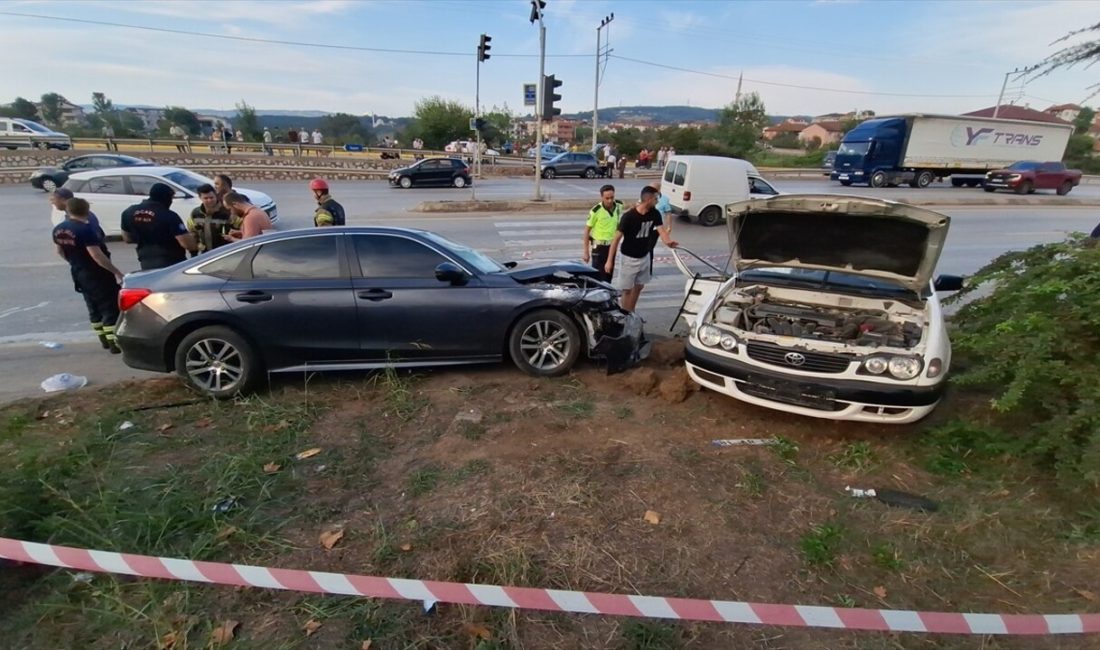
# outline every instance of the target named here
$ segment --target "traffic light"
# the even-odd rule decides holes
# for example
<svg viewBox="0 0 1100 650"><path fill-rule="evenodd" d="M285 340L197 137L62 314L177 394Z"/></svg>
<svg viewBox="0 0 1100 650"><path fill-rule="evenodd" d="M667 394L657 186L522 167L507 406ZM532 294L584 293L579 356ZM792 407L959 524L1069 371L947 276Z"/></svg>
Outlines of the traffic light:
<svg viewBox="0 0 1100 650"><path fill-rule="evenodd" d="M487 121L483 118L478 117L474 119L474 129L478 131L483 131L487 125Z"/></svg>
<svg viewBox="0 0 1100 650"><path fill-rule="evenodd" d="M556 107L555 103L562 99L561 95L555 93L555 90L562 85L562 81L556 79L554 75L547 75L543 77L542 98L541 109L540 114L543 121L551 121L553 117L561 114L561 109Z"/></svg>
<svg viewBox="0 0 1100 650"><path fill-rule="evenodd" d="M489 52L491 48L490 42L493 38L483 33L480 37L480 43L478 47L478 61L483 62L491 58Z"/></svg>
<svg viewBox="0 0 1100 650"><path fill-rule="evenodd" d="M530 16L530 22L533 23L541 19L543 10L545 9L546 4L545 0L531 0L532 9Z"/></svg>

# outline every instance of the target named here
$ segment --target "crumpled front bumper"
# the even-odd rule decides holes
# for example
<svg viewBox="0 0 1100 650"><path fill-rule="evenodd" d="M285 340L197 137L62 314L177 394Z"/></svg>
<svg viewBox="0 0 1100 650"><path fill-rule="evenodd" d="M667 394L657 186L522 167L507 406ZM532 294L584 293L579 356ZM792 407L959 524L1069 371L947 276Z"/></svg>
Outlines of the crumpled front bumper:
<svg viewBox="0 0 1100 650"><path fill-rule="evenodd" d="M617 309L618 310L583 315L590 340L589 357L605 361L608 375L625 371L647 358L652 344L645 338L642 319L636 314Z"/></svg>

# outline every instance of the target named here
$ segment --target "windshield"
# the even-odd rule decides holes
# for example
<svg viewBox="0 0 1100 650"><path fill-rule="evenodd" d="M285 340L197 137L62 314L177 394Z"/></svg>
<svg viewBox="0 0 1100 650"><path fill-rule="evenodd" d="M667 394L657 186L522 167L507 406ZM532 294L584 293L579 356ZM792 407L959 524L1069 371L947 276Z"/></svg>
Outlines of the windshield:
<svg viewBox="0 0 1100 650"><path fill-rule="evenodd" d="M480 273L492 273L504 271L504 267L491 258L465 245L457 243L431 232L424 232L423 236L434 243L441 246L458 257L466 264L473 267Z"/></svg>
<svg viewBox="0 0 1100 650"><path fill-rule="evenodd" d="M567 154L561 153L557 153L559 154L556 154L548 161L547 162L551 163L559 161L564 159L566 155Z"/></svg>
<svg viewBox="0 0 1100 650"><path fill-rule="evenodd" d="M864 155L868 152L871 142L842 142L837 152L837 155Z"/></svg>
<svg viewBox="0 0 1100 650"><path fill-rule="evenodd" d="M1029 171L1038 170L1040 163L1032 161L1021 161L1013 164L1007 169L1018 171Z"/></svg>
<svg viewBox="0 0 1100 650"><path fill-rule="evenodd" d="M162 177L172 182L193 192L197 192L198 187L204 184L213 184L213 181L197 174L184 170L178 170L166 174Z"/></svg>
<svg viewBox="0 0 1100 650"><path fill-rule="evenodd" d="M868 293L880 295L912 296L911 292L903 287L886 280L841 272L812 269L781 267L744 270L739 277L740 281L759 282L787 285L795 287L811 287L817 289L830 289L835 291L853 293Z"/></svg>
<svg viewBox="0 0 1100 650"><path fill-rule="evenodd" d="M51 130L35 122L26 120L23 120L15 123L20 124L33 131L41 133L51 133Z"/></svg>

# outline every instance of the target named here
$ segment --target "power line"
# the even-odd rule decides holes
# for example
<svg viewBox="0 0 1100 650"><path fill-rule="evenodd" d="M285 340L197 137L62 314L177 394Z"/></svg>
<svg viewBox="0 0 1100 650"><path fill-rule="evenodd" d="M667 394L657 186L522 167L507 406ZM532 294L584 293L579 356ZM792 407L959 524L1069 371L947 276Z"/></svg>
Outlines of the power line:
<svg viewBox="0 0 1100 650"><path fill-rule="evenodd" d="M459 56L464 57L477 56L472 52L396 49L294 41L212 33L113 22L88 19L41 15L15 12L0 11L0 15L102 26L123 28L190 36L254 43L350 51L443 56ZM546 57L563 58L588 58L588 54L547 54ZM537 57L537 54L511 54L494 52L493 56L525 58Z"/></svg>
<svg viewBox="0 0 1100 650"><path fill-rule="evenodd" d="M911 93L901 93L866 91L829 88L782 83L744 78L744 81L761 85L827 92L862 95L904 97L937 98L988 98L994 95L958 95ZM611 54L610 57L638 64L701 75L737 81L738 77L722 74L657 63Z"/></svg>

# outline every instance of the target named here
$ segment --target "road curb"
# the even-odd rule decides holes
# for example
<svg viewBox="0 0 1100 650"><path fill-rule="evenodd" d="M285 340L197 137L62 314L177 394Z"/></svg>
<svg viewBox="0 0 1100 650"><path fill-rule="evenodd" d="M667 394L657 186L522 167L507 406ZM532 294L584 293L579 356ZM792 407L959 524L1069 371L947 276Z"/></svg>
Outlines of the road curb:
<svg viewBox="0 0 1100 650"><path fill-rule="evenodd" d="M532 200L426 201L420 203L410 211L429 213L500 212L548 212L585 210L590 209L598 199L594 197L590 199L579 199L536 201ZM943 199L937 199L906 196L885 197L892 201L917 206L959 207L974 206L1034 206L1057 207L1100 207L1100 199L1079 199L1055 197L994 197Z"/></svg>

